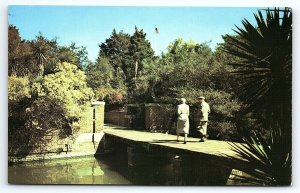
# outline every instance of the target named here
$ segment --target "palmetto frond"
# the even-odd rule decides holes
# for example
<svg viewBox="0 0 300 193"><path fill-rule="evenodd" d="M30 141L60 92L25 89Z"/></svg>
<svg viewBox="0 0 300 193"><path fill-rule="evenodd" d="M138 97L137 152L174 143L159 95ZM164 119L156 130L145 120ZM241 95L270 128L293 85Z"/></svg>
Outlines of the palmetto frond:
<svg viewBox="0 0 300 193"><path fill-rule="evenodd" d="M235 67L234 75L241 76L244 80L240 88L240 92L242 96L249 105L249 111L264 108L269 113L273 114L276 110L273 105L267 105L271 103L287 105L291 100L291 79L292 27L292 15L290 9L286 8L283 11L276 8L272 10L267 9L266 14L266 20L265 20L260 10L258 14L254 14L258 26L253 26L248 20L244 19L242 22L244 28L243 29L236 26L237 30L233 30L239 35L235 36L228 36L229 40L229 46L225 49L229 53L240 58L239 62L230 65Z"/></svg>
<svg viewBox="0 0 300 193"><path fill-rule="evenodd" d="M255 132L251 133L248 137L243 138L245 144L239 145L232 143L232 148L237 154L241 158L248 162L248 168L243 170L251 176L240 177L239 180L261 185L289 185L291 182L291 139L291 126L292 128L291 119L292 115L291 110L291 99L292 93L291 89L292 75L292 14L289 8L282 10L275 8L274 10L266 9L266 21L260 11L254 15L257 23L256 27L254 26L245 19L242 21L244 29L237 27L236 32L239 36L228 36L229 40L229 46L225 47L227 52L239 58L239 61L231 65L235 67L234 74L242 78L243 82L240 88L240 93L248 105L247 112L260 112L259 116L263 116L268 123L267 126L270 130L272 134L270 142L263 138L259 133ZM226 156L236 161L238 158Z"/></svg>
<svg viewBox="0 0 300 193"><path fill-rule="evenodd" d="M242 181L256 185L289 185L291 182L291 154L289 149L285 142L286 136L281 129L277 128L273 128L271 140L269 143L258 133L254 132L249 136L243 139L245 143L243 144L230 143L232 150L240 156L240 158L233 156L225 155L233 160L237 161L241 158L249 163L247 169L243 169L243 171L250 175L238 176L237 180Z"/></svg>

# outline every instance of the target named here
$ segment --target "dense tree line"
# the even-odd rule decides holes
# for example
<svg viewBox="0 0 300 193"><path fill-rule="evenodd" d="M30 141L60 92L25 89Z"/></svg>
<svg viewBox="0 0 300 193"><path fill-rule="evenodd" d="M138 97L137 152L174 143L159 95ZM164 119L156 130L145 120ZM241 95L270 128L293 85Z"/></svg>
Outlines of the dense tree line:
<svg viewBox="0 0 300 193"><path fill-rule="evenodd" d="M44 136L54 131L58 131L60 137L65 137L72 134L73 124L80 120L82 110L93 97L93 91L87 86L85 73L82 70L89 62L87 58L87 53L85 47L77 47L74 42L69 46L59 46L55 39L50 40L39 34L33 41L23 40L20 36L18 30L15 26L9 26L8 43L8 49L9 53L8 60L8 112L9 126L8 130L9 138L9 153L14 153L25 154L38 147L42 147L42 144L46 142Z"/></svg>
<svg viewBox="0 0 300 193"><path fill-rule="evenodd" d="M39 33L33 41L23 40L19 35L18 29L14 26L9 26L9 117L10 137L15 138L17 132L22 131L16 128L30 129L37 135L43 135L55 128L61 128L61 135L67 135L72 133L72 124L80 119L80 111L89 100L104 100L109 105L118 105L128 103L139 103L152 102L177 104L176 98L186 97L190 105L195 106L197 96L205 95L212 108L210 131L211 138L231 140L239 140L237 136L239 125L246 123L241 121L237 113L243 107L234 92L236 82L230 74L232 68L224 64L235 59L223 51L224 44L220 44L214 53L207 43L187 42L179 38L170 43L167 52L159 56L155 56L151 45L142 29L136 27L132 35L119 31L113 30L111 36L99 45L99 55L94 63L88 60L86 49L82 47L77 47L74 42L69 46L60 46L55 39L48 39Z"/></svg>
<svg viewBox="0 0 300 193"><path fill-rule="evenodd" d="M88 84L94 91L97 99L104 100L110 105L129 103L146 103L152 102L178 104L177 99L183 97L187 98L189 104L193 106L197 105L196 98L201 95L205 95L212 108L212 118L210 128L211 137L216 139L239 140L237 134L239 125L245 125L245 120L240 120L238 113L241 109L243 105L239 100L234 90L238 84L236 80L230 73L232 69L227 63L236 59L236 58L224 52L224 44L219 44L215 52L212 51L207 43L199 43L191 41L187 42L180 38L173 41L168 47L167 52L159 56L155 56L150 44L145 33L136 27L135 31L132 35L119 31L113 30L111 36L103 43L99 45L99 54L96 62L87 66L86 71Z"/></svg>

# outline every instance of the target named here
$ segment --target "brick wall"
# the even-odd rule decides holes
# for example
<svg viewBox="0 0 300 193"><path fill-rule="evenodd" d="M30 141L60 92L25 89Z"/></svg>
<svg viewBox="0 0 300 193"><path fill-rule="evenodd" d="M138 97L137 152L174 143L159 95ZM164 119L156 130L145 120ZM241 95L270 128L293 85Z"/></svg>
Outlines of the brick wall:
<svg viewBox="0 0 300 193"><path fill-rule="evenodd" d="M166 104L156 104L152 103L154 104L146 104L145 107L145 126L146 130L152 130L160 132L163 132L176 133L177 119L177 107L176 105ZM198 108L195 106L190 106L190 114L189 118L190 124L190 133L193 134L196 132L196 128L199 123L198 114Z"/></svg>
<svg viewBox="0 0 300 193"><path fill-rule="evenodd" d="M127 112L123 110L112 110L114 111L105 112L105 123L108 123L121 126L130 126L130 120L127 121L126 119L129 119L126 116Z"/></svg>
<svg viewBox="0 0 300 193"><path fill-rule="evenodd" d="M174 127L176 119L176 109L177 108L172 105L168 104L156 104L152 103L150 104L146 104L145 107L145 129L147 130L166 131L172 130Z"/></svg>
<svg viewBox="0 0 300 193"><path fill-rule="evenodd" d="M74 133L91 133L93 130L93 109L95 109L91 106L86 106L83 110L81 116L82 114L82 116L78 123L74 123L77 124L78 124L78 128L74 127L73 132Z"/></svg>
<svg viewBox="0 0 300 193"><path fill-rule="evenodd" d="M177 106L170 104L164 104L151 103L147 104L129 104L122 107L105 112L105 123L108 123L128 127L137 130L147 130L161 132L167 132L175 134L176 132L177 117L176 110ZM195 106L190 106L190 134L196 133L196 128L199 122L198 117L198 108Z"/></svg>
<svg viewBox="0 0 300 193"><path fill-rule="evenodd" d="M126 127L133 128L137 130L139 130L144 129L145 117L144 112L145 114L144 105L145 104L128 104L124 106L123 107L115 108L106 112L105 113L105 123L107 123Z"/></svg>

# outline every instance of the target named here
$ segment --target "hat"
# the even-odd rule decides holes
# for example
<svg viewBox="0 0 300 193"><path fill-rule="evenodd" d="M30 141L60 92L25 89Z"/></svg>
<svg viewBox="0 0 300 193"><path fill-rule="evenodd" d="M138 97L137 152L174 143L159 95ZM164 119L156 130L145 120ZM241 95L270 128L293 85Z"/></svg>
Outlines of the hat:
<svg viewBox="0 0 300 193"><path fill-rule="evenodd" d="M184 98L182 98L180 99L182 103L185 103L186 101L186 99Z"/></svg>
<svg viewBox="0 0 300 193"><path fill-rule="evenodd" d="M205 97L201 96L199 97L197 98L199 99L205 99Z"/></svg>

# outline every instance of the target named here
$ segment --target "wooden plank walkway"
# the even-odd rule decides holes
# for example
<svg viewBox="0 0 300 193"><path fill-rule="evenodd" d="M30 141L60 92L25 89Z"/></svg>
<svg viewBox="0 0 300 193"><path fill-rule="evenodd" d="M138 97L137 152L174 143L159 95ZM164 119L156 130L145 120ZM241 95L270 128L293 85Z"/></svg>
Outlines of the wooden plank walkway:
<svg viewBox="0 0 300 193"><path fill-rule="evenodd" d="M215 157L215 156L225 158L223 154L238 157L234 151L233 151L231 146L228 142L224 141L212 140L208 140L204 142L199 142L199 138L195 138L189 137L187 139L187 144L183 144L183 139L182 135L179 139L179 142L176 141L176 136L174 135L159 133L155 133L142 131L130 130L123 127L117 126L108 125L103 129L104 133L112 136L117 137L125 141L144 143L148 144L152 146L161 146L166 148L180 150L193 153L198 153L204 155Z"/></svg>

